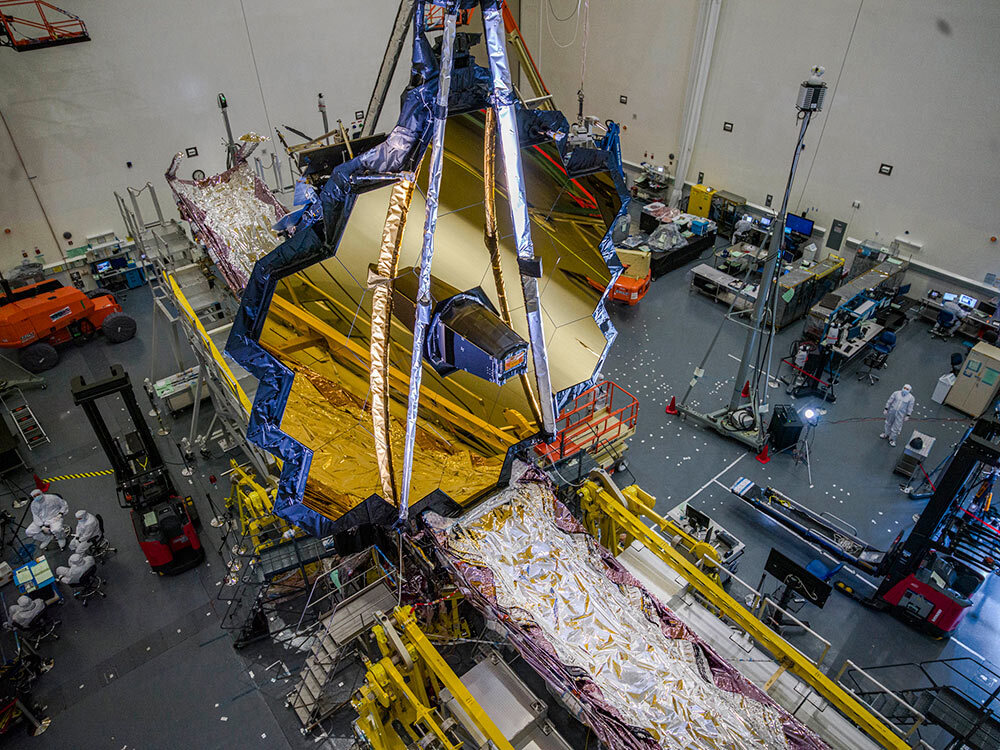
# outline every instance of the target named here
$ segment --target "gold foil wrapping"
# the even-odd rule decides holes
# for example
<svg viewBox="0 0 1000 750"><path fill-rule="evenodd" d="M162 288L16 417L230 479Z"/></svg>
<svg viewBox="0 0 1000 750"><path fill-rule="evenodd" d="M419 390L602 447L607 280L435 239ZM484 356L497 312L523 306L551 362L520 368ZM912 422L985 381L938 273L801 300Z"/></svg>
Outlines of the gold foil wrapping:
<svg viewBox="0 0 1000 750"><path fill-rule="evenodd" d="M289 363L296 374L280 428L314 451L304 501L306 506L334 520L382 489L379 468L375 458L375 439L364 402L339 384L321 376L312 369ZM483 458L429 430L424 426L418 426L412 485L420 498L439 488L452 497L468 497L493 485L503 458ZM388 440L398 448L402 446L404 429L401 419L389 417L387 434Z"/></svg>
<svg viewBox="0 0 1000 750"><path fill-rule="evenodd" d="M648 730L664 750L787 748L779 710L741 694L716 687L700 646L691 640L666 637L643 589L611 582L594 541L588 534L563 532L554 520L554 495L541 483L515 483L447 528L447 549L456 559L489 569L497 603L519 624L538 627L563 664L583 669L627 724Z"/></svg>
<svg viewBox="0 0 1000 750"><path fill-rule="evenodd" d="M391 332L392 300L391 285L396 274L400 248L408 211L415 185L415 181L407 180L393 185L383 231L377 266L377 275L372 284L370 359L370 393L375 452L383 498L394 505L399 503L393 467L393 456L390 436L389 387L389 340Z"/></svg>

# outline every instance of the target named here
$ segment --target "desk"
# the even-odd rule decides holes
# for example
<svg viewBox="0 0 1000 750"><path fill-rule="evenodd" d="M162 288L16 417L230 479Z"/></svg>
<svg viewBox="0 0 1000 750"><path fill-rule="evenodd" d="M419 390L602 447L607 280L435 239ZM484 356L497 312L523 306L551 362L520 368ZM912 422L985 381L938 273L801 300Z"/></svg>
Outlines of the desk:
<svg viewBox="0 0 1000 750"><path fill-rule="evenodd" d="M986 316L977 310L973 310L967 314L958 327L957 332L970 339L979 339L987 328L996 331L1000 334L1000 324L990 316ZM943 300L925 297L920 300L919 314L922 319L932 324L936 323L937 317L942 310Z"/></svg>
<svg viewBox="0 0 1000 750"><path fill-rule="evenodd" d="M656 280L670 271L682 266L699 256L705 250L714 247L717 232L711 232L703 236L694 235L688 238L687 244L665 251L651 250L651 263L652 279Z"/></svg>
<svg viewBox="0 0 1000 750"><path fill-rule="evenodd" d="M690 290L698 292L714 300L727 304L731 304L735 301L734 310L744 310L752 308L756 300L757 292L757 285L744 286L742 281L724 272L703 263L691 269Z"/></svg>
<svg viewBox="0 0 1000 750"><path fill-rule="evenodd" d="M56 584L54 572L52 571L46 558L43 554L20 568L14 569L13 578L17 589L23 594L31 595L37 592L44 595L46 588L50 588L52 596L44 599L47 605L61 600L62 598Z"/></svg>
<svg viewBox="0 0 1000 750"><path fill-rule="evenodd" d="M856 358L867 349L869 345L885 328L873 321L863 325L861 336L839 344L831 348L833 352L842 357L841 364L842 366L847 364Z"/></svg>
<svg viewBox="0 0 1000 750"><path fill-rule="evenodd" d="M749 266L753 264L755 273L761 270L768 253L766 248L756 246L747 242L741 242L726 248L717 249L714 254L716 268L731 273L741 273L746 271Z"/></svg>

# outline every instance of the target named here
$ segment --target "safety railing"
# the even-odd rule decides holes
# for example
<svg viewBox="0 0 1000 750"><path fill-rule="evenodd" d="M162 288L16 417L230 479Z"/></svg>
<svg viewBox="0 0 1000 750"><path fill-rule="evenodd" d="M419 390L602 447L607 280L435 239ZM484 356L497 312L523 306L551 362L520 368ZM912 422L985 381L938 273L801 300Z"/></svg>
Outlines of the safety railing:
<svg viewBox="0 0 1000 750"><path fill-rule="evenodd" d="M714 613L747 641L739 647L748 652L754 646L771 655L778 668L763 684L764 691L780 690L779 681L786 671L800 679L827 703L831 705L884 747L902 750L911 746L898 728L870 709L865 702L831 678L821 664L829 652L829 643L790 613L783 613L784 630L790 623L801 627L801 632L817 645L811 647L801 642L794 644L781 632L757 617L753 611L764 607L776 611L777 605L736 576L731 579L746 589L746 596L726 590L673 546L663 534L651 528L638 518L640 514L655 518L643 508L636 508L608 477L597 476L580 489L586 527L615 555L634 539L672 568L686 581L687 589L700 597L708 611ZM808 694L796 707L788 709L795 715L808 700ZM802 695L798 689L792 688L797 695Z"/></svg>
<svg viewBox="0 0 1000 750"><path fill-rule="evenodd" d="M919 711L895 692L848 658L837 673L836 682L869 706L870 710L888 725L893 727L905 739L909 739L926 720L925 715ZM849 682L844 680L845 676L849 678Z"/></svg>
<svg viewBox="0 0 1000 750"><path fill-rule="evenodd" d="M250 413L252 404L233 373L197 315L187 300L180 287L172 275L168 275L171 291L176 303L201 342L203 347L209 354L217 367L217 371L229 392L240 404L246 415Z"/></svg>
<svg viewBox="0 0 1000 750"><path fill-rule="evenodd" d="M601 443L612 444L634 433L638 414L638 402L635 396L611 381L604 381L579 395L573 402L562 411L556 422L556 438L550 443L536 445L536 451L545 458L555 461L582 450L592 450Z"/></svg>

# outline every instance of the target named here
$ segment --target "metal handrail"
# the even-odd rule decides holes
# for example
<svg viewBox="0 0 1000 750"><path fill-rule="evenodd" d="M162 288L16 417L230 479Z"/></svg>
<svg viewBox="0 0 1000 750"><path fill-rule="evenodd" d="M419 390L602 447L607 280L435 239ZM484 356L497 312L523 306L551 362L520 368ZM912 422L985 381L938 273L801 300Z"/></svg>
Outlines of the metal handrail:
<svg viewBox="0 0 1000 750"><path fill-rule="evenodd" d="M791 620L793 625L801 628L815 637L823 646L819 657L814 659L814 663L818 666L822 664L828 654L831 647L831 642L824 638L793 614L775 602L767 596L764 596L755 614L762 622L770 627L768 621L764 619L765 606L769 605L782 614L782 616Z"/></svg>
<svg viewBox="0 0 1000 750"><path fill-rule="evenodd" d="M904 738L909 738L926 720L926 716L904 700L893 691L872 676L848 658L841 667L836 676L836 682L868 705L873 713ZM871 702L863 698L864 692L860 692L844 682L842 678L846 672L850 672L852 680L857 688L861 687L853 675L857 673L865 676L869 681L880 689L882 695L889 697L913 715L916 720L907 732L903 733L899 727L891 720L873 707Z"/></svg>

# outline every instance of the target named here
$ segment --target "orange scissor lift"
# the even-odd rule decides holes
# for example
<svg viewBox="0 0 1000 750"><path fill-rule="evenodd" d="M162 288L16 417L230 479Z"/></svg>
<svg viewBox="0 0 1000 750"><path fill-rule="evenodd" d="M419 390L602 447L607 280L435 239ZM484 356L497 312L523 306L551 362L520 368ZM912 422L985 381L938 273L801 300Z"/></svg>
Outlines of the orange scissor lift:
<svg viewBox="0 0 1000 750"><path fill-rule="evenodd" d="M557 431L555 439L548 443L541 443L535 446L536 453L553 464L563 459L583 451L589 453L601 468L610 471L623 470L627 465L624 455L627 445L627 439L635 433L638 413L638 402L635 396L611 381L604 381L585 391L561 412L557 420Z"/></svg>

